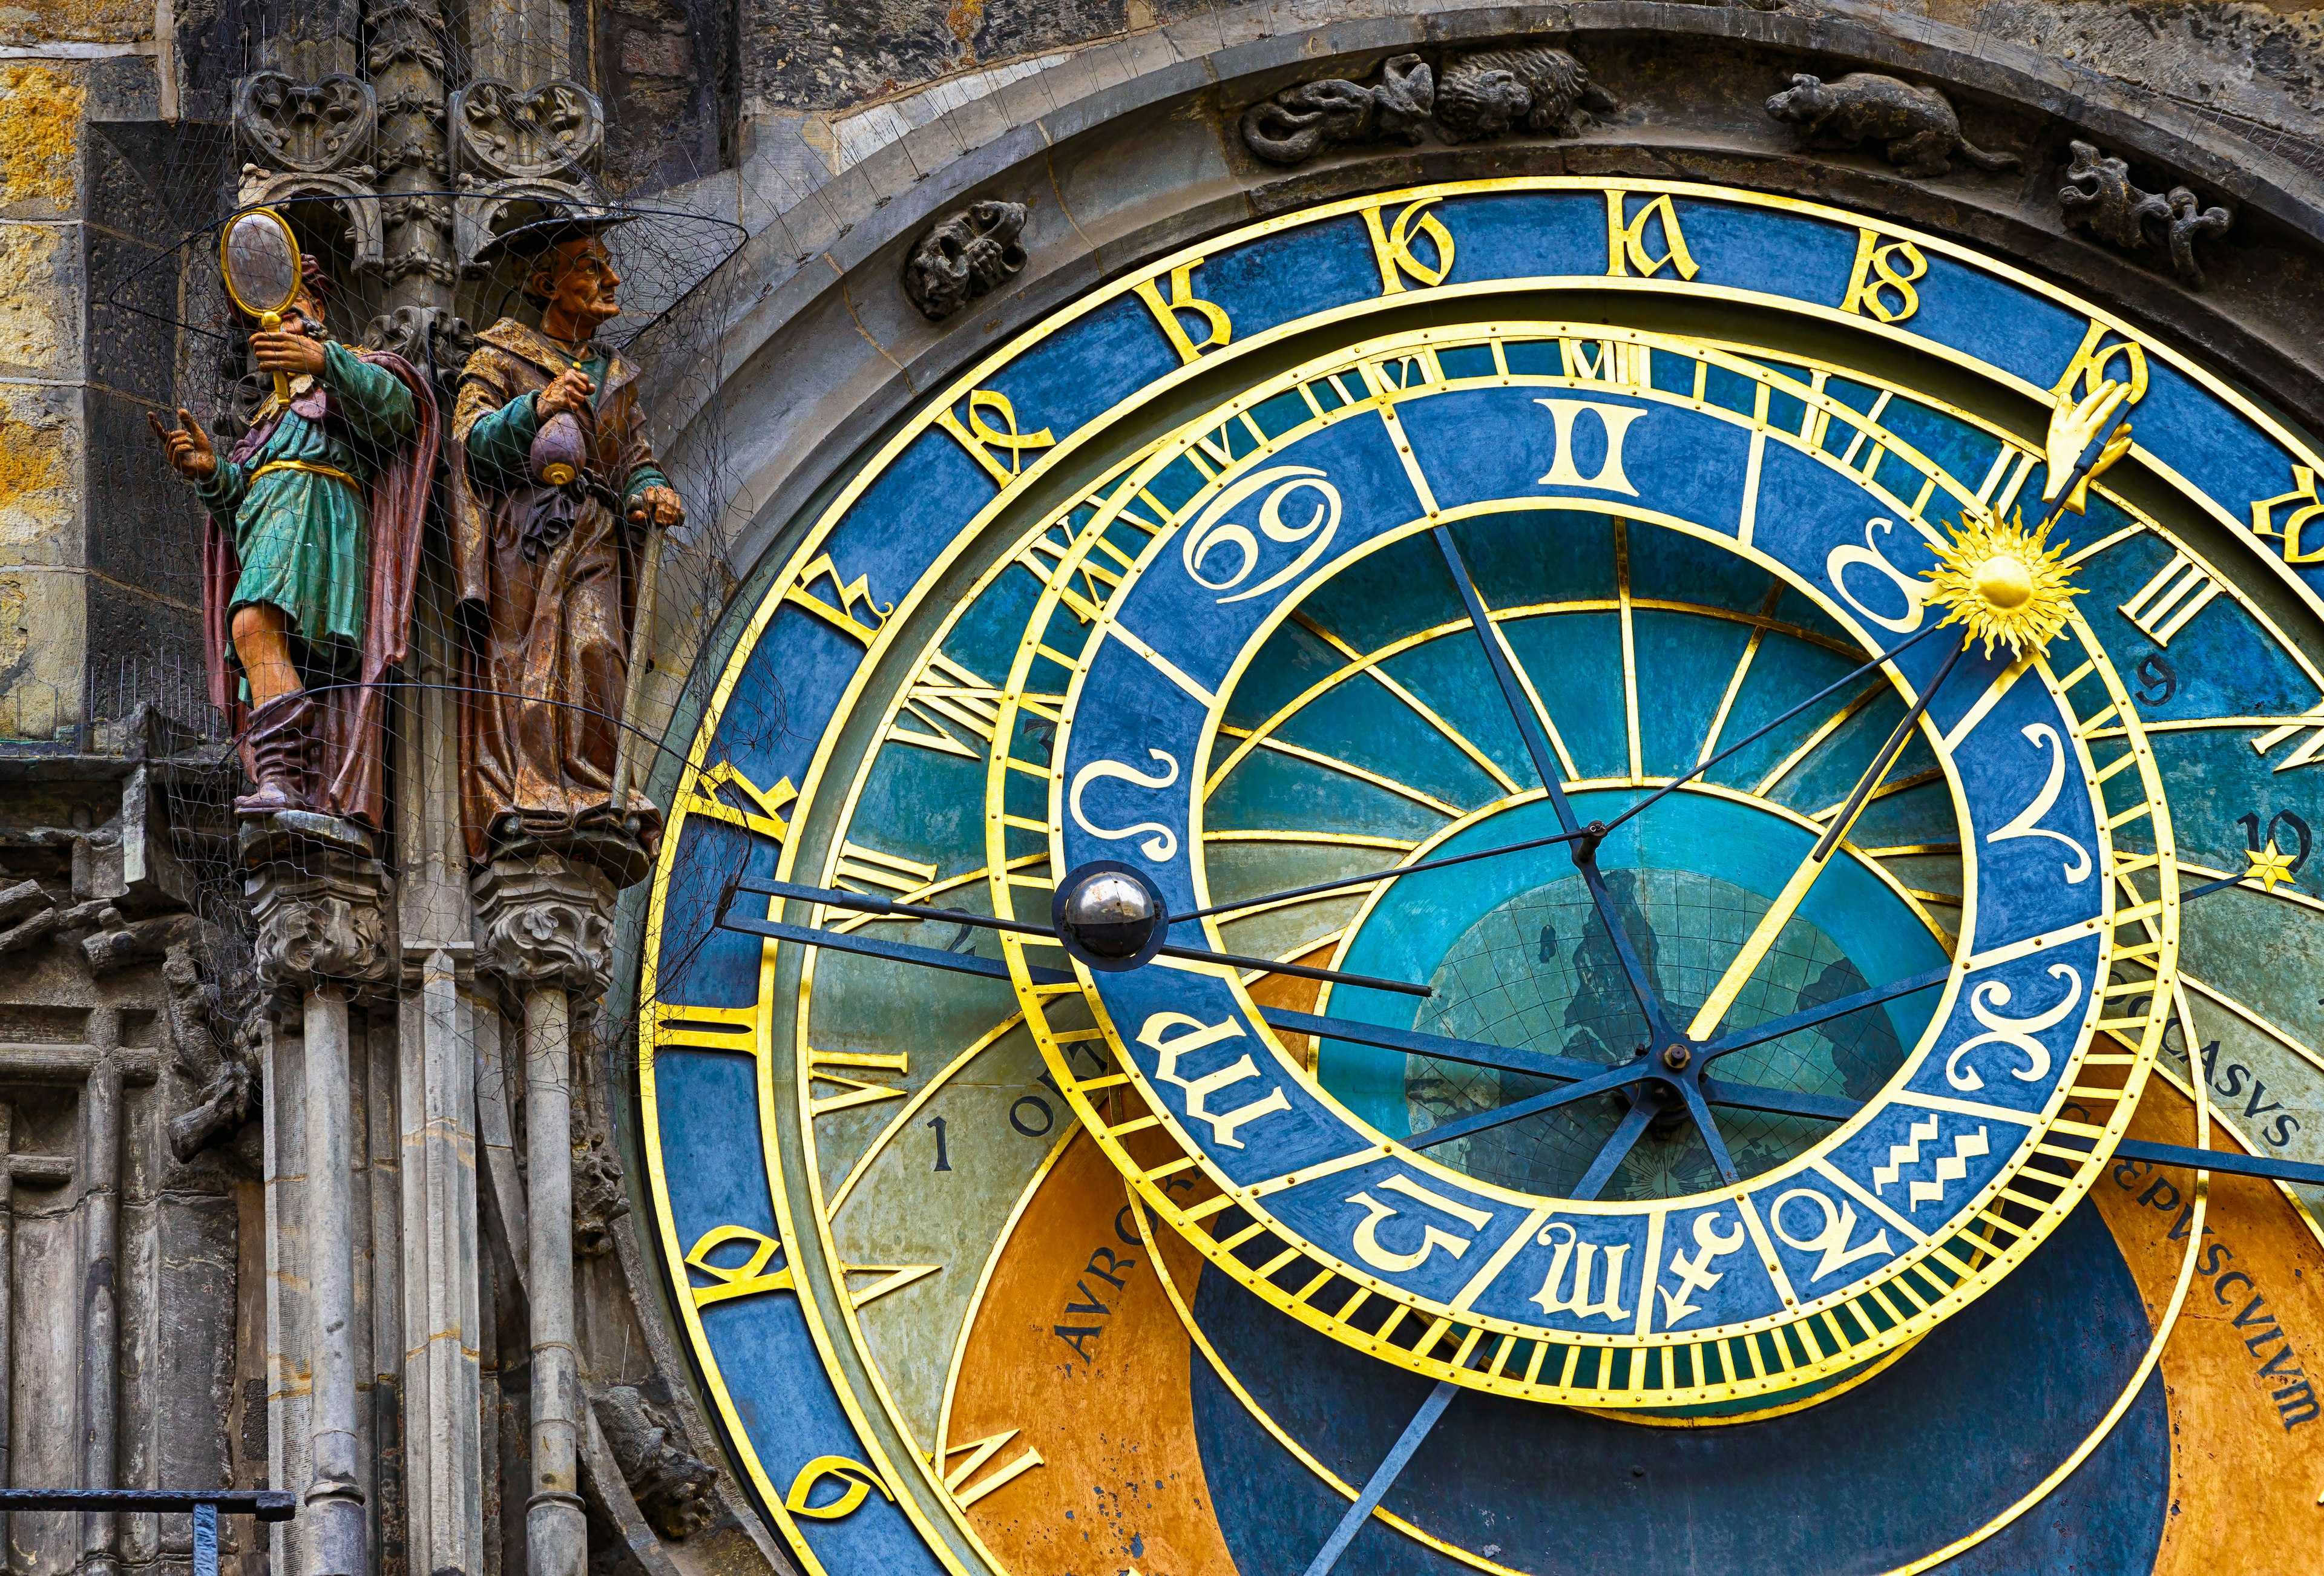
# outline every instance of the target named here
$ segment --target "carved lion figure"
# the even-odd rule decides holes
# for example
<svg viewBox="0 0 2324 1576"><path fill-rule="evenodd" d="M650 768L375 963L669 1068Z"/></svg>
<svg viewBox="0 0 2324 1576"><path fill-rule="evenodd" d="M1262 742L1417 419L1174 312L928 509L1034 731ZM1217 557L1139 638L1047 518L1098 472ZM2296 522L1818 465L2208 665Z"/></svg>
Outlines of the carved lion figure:
<svg viewBox="0 0 2324 1576"><path fill-rule="evenodd" d="M1829 83L1805 73L1794 75L1790 88L1768 98L1765 106L1770 116L1804 128L1809 147L1852 148L1867 141L1881 143L1887 161L1910 178L1932 178L1948 174L1955 153L1987 171L2015 169L2021 163L2015 155L1985 152L1963 138L1953 106L1936 91L1875 73L1851 73Z"/></svg>
<svg viewBox="0 0 2324 1576"><path fill-rule="evenodd" d="M1558 49L1544 48L1475 51L1446 61L1436 92L1435 120L1450 140L1480 140L1502 134L1521 123L1527 131L1562 136L1576 134L1576 109L1611 113L1621 108L1619 101L1591 80L1587 69L1572 55Z"/></svg>

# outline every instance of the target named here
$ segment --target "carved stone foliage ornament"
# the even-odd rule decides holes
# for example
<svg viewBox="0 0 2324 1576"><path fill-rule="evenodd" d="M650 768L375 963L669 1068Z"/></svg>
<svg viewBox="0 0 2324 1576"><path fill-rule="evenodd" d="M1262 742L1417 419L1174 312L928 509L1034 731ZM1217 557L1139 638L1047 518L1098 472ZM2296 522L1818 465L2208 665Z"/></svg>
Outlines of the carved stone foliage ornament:
<svg viewBox="0 0 2324 1576"><path fill-rule="evenodd" d="M904 264L903 289L918 309L932 321L943 321L1022 270L1028 257L1019 238L1028 216L1025 205L998 200L981 200L942 219L921 236Z"/></svg>
<svg viewBox="0 0 2324 1576"><path fill-rule="evenodd" d="M1792 86L1770 97L1765 106L1769 115L1803 129L1803 146L1818 149L1853 149L1868 141L1879 145L1886 160L1909 178L1928 179L1950 174L1955 155L1989 171L2019 168L2017 156L1984 152L1963 137L1954 106L1937 91L1876 73L1851 73L1829 82L1805 72L1792 77Z"/></svg>
<svg viewBox="0 0 2324 1576"><path fill-rule="evenodd" d="M456 169L462 174L499 180L579 177L598 152L604 137L604 115L596 96L578 83L560 78L528 92L494 78L475 78L452 97L450 120Z"/></svg>
<svg viewBox="0 0 2324 1576"><path fill-rule="evenodd" d="M280 71L262 71L240 79L235 85L234 110L235 133L258 162L272 170L312 174L346 171L368 161L376 131L377 106L371 85L352 74L334 73L313 84L302 83Z"/></svg>
<svg viewBox="0 0 2324 1576"><path fill-rule="evenodd" d="M587 189L589 170L604 145L604 116L598 97L579 83L561 78L528 91L498 78L480 78L451 96L447 113L454 183L462 194L455 205L455 248L463 267L476 272L478 253L493 240L497 221L512 205L533 205L548 210L593 205L596 199Z"/></svg>
<svg viewBox="0 0 2324 1576"><path fill-rule="evenodd" d="M2224 234L2233 223L2233 210L2220 206L2204 207L2196 193L2185 186L2175 187L2166 195L2142 190L2131 181L2126 161L2082 141L2070 143L2072 157L2060 197L2066 226L2081 227L2118 250L2137 253L2155 244L2167 252L2173 274L2190 289L2200 290L2207 281L2194 253L2195 243L2205 236Z"/></svg>
<svg viewBox="0 0 2324 1576"><path fill-rule="evenodd" d="M315 83L302 83L279 71L260 71L235 82L233 123L237 139L253 160L243 167L236 194L237 205L247 207L305 199L332 200L348 223L349 260L357 270L377 269L383 257L382 218L372 190L379 110L372 85L350 74L334 73Z"/></svg>
<svg viewBox="0 0 2324 1576"><path fill-rule="evenodd" d="M716 1513L719 1506L709 1491L715 1479L715 1470L684 1449L675 1420L631 1386L610 1387L595 1402L595 1412L616 1462L642 1514L658 1533L670 1539L682 1539L703 1528Z"/></svg>
<svg viewBox="0 0 2324 1576"><path fill-rule="evenodd" d="M385 896L392 885L374 862L318 853L306 862L307 870L279 861L263 865L248 881L256 928L254 946L259 981L269 989L307 989L327 983L363 985L383 979L389 964Z"/></svg>
<svg viewBox="0 0 2324 1576"><path fill-rule="evenodd" d="M1417 145L1431 122L1448 143L1486 140L1517 130L1562 137L1578 134L1578 111L1616 112L1621 102L1592 81L1585 66L1571 53L1552 47L1480 51L1448 57L1435 70L1418 54L1396 55L1383 63L1379 81L1370 87L1340 78L1324 78L1286 88L1245 111L1240 123L1243 141L1255 155L1274 164L1296 165L1330 145L1393 140Z"/></svg>
<svg viewBox="0 0 2324 1576"><path fill-rule="evenodd" d="M613 938L610 918L615 891L610 880L595 868L545 852L533 856L496 859L475 877L476 923L484 963L517 987L550 984L581 995L602 991L611 967Z"/></svg>

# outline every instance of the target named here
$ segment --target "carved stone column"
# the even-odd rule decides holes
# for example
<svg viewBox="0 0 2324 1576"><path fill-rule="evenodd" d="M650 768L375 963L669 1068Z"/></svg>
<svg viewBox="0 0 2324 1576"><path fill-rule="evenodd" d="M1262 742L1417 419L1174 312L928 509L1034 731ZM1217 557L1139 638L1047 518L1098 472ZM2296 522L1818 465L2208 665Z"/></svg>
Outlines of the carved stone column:
<svg viewBox="0 0 2324 1576"><path fill-rule="evenodd" d="M338 843L277 838L271 845L248 848L245 887L257 926L255 949L261 982L272 991L299 996L303 1027L303 1252L307 1286L306 1351L299 1354L276 1337L268 1344L294 1365L303 1354L310 1373L306 1423L309 1470L299 1527L303 1557L299 1576L368 1576L366 1519L358 1421L351 1157L355 1139L350 1092L349 1004L355 992L375 985L389 968L388 908L393 884L377 861ZM291 1097L287 1089L269 1091L278 1105Z"/></svg>
<svg viewBox="0 0 2324 1576"><path fill-rule="evenodd" d="M532 1493L527 1504L527 1576L579 1576L586 1562L587 1535L577 1477L578 1445L586 1408L576 1341L572 1225L573 1008L603 993L610 969L613 884L600 869L534 844L508 850L475 880L482 956L522 1000L524 1024L530 1340Z"/></svg>
<svg viewBox="0 0 2324 1576"><path fill-rule="evenodd" d="M450 168L447 148L445 63L441 42L447 29L439 0L374 0L366 7L371 41L367 61L379 102L380 207L384 231L381 273L387 285L387 312L370 331L374 340L422 367L456 359L453 346L438 345L442 336L458 336L451 305L456 272L450 255L451 206L439 193L449 188Z"/></svg>

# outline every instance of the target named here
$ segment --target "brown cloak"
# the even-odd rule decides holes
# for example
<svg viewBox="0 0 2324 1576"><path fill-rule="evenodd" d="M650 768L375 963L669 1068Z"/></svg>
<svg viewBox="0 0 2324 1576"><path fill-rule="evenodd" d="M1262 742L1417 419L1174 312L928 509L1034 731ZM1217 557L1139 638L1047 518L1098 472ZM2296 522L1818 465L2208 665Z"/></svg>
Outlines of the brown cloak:
<svg viewBox="0 0 2324 1576"><path fill-rule="evenodd" d="M382 459L367 488L366 529L370 534L369 585L359 668L355 682L321 690L320 770L310 798L314 809L380 828L383 816L382 730L384 679L406 659L417 576L440 434L439 410L429 382L402 358L387 352L356 351L359 358L393 374L413 396L417 421L411 437ZM248 726L249 709L240 697L239 672L231 661L231 598L242 573L232 533L205 512L203 606L206 664L210 699L237 736ZM255 449L269 429L255 429L234 449L236 456ZM245 768L256 776L245 745Z"/></svg>
<svg viewBox="0 0 2324 1576"><path fill-rule="evenodd" d="M593 492L579 502L570 533L526 555L525 526L552 490L474 473L466 447L470 431L481 418L529 392L536 394L571 363L534 331L512 318L485 328L461 373L452 426L456 464L450 465L450 532L456 589L466 628L460 739L463 815L468 853L477 862L513 834L550 838L591 827L615 830L622 819L611 804L611 781L624 696L641 536L606 499L626 494L630 478L653 457L631 365L612 356L591 410L579 413ZM624 811L639 817L649 847L659 834L659 813L633 788Z"/></svg>

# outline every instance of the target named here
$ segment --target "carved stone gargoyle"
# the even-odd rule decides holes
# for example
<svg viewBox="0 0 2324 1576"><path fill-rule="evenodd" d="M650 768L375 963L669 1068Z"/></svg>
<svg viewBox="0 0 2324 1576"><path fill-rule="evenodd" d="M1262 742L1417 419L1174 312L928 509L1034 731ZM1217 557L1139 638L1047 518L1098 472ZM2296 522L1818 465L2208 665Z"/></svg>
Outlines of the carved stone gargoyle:
<svg viewBox="0 0 2324 1576"><path fill-rule="evenodd" d="M985 295L1024 268L1028 255L1019 240L1028 212L1023 204L987 199L945 217L922 235L905 263L902 287L916 307L931 321L941 321L960 311L970 300Z"/></svg>
<svg viewBox="0 0 2324 1576"><path fill-rule="evenodd" d="M2080 140L2069 143L2073 158L2060 195L2065 224L2083 228L2120 251L2136 253L2156 244L2167 252L2173 274L2191 290L2202 290L2206 278L2194 253L2194 243L2204 236L2224 234L2233 223L2233 211L2222 206L2204 207L2197 194L2185 186L2174 187L2167 196L2143 190L2131 181L2127 162Z"/></svg>

